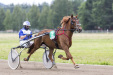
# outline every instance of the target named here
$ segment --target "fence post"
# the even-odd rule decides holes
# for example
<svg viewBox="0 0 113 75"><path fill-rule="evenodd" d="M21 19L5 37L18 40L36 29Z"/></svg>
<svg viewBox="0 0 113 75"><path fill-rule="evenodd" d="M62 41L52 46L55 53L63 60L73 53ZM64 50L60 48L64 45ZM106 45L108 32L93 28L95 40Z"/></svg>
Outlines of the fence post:
<svg viewBox="0 0 113 75"><path fill-rule="evenodd" d="M108 35L109 31L107 28L107 33Z"/></svg>

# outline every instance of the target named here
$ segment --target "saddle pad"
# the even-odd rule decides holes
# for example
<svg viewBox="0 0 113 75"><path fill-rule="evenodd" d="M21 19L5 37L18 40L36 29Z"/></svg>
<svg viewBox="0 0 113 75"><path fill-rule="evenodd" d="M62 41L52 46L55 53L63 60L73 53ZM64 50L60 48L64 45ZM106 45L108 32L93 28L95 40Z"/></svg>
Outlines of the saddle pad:
<svg viewBox="0 0 113 75"><path fill-rule="evenodd" d="M55 31L54 30L50 32L49 35L51 40L55 39Z"/></svg>

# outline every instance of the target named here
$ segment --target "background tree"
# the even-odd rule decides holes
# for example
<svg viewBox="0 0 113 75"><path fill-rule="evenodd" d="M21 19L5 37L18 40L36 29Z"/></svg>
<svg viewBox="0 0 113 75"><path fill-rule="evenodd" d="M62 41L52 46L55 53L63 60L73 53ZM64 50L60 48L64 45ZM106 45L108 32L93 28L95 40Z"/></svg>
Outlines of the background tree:
<svg viewBox="0 0 113 75"><path fill-rule="evenodd" d="M12 24L12 20L11 16L12 18L10 11L11 10L7 10L6 12L6 16L3 22L5 29L6 30L12 30L13 28Z"/></svg>
<svg viewBox="0 0 113 75"><path fill-rule="evenodd" d="M73 7L74 14L78 14L77 10L80 8L78 8L81 4L82 2L83 4L84 0L68 0L72 2L72 7L73 5L72 9Z"/></svg>
<svg viewBox="0 0 113 75"><path fill-rule="evenodd" d="M87 24L86 25L87 22L85 20L87 16L86 14L87 12L85 8L86 2L84 2L84 4L83 2L79 8L78 13L78 14L80 22L82 25L83 29L86 29L87 27L86 28Z"/></svg>
<svg viewBox="0 0 113 75"><path fill-rule="evenodd" d="M4 30L5 28L3 22L5 18L5 12L3 8L1 9L0 10L0 30Z"/></svg>
<svg viewBox="0 0 113 75"><path fill-rule="evenodd" d="M47 27L51 29L55 29L54 26L54 22L53 21L54 17L53 19L54 11L53 13L52 9L49 8L49 10L47 20Z"/></svg>
<svg viewBox="0 0 113 75"><path fill-rule="evenodd" d="M40 12L38 6L34 5L30 8L30 12L29 10L27 17L27 20L29 20L32 26L32 28L37 29L39 28L39 24L38 21L40 16Z"/></svg>
<svg viewBox="0 0 113 75"><path fill-rule="evenodd" d="M79 11L80 20L82 24L84 29L90 29L88 30L94 29L92 30L97 29L113 29L113 21L112 23L113 16L113 6L112 8L113 1L111 0L88 0L83 4L85 5L80 6L79 10L78 13Z"/></svg>
<svg viewBox="0 0 113 75"><path fill-rule="evenodd" d="M10 21L12 25L12 29L17 31L22 27L22 23L26 20L28 20L30 21L32 26L30 27L33 29L41 29L50 28L54 29L58 27L60 24L61 19L65 16L68 16L72 14L77 15L78 13L78 18L79 18L81 23L84 30L104 29L113 29L113 0L80 0L53 0L52 4L50 5L46 3L35 5L31 5L25 4L17 5L11 4L6 6L2 4L2 6L0 3L0 8L4 8L2 9L0 9L0 28L3 30L8 28L3 28L8 26L3 25L8 23L3 23L4 21L4 16L5 18L4 12L7 12L7 14L9 13L8 12L7 10L10 10L10 14L12 18L12 21ZM9 16L8 15L5 17Z"/></svg>
<svg viewBox="0 0 113 75"><path fill-rule="evenodd" d="M12 22L13 30L20 30L23 22L22 20L26 19L23 17L24 13L23 15L21 7L17 5L17 7L16 5L12 14Z"/></svg>
<svg viewBox="0 0 113 75"><path fill-rule="evenodd" d="M112 6L113 0L102 0L104 1L100 1L102 2L102 6L104 6L100 9L104 12L101 13L102 17L101 20L102 18L101 23L101 25L103 26L101 26L103 30L104 29L109 29L113 27L113 20L112 22L113 18L113 13ZM102 8L103 8L103 9L102 10Z"/></svg>
<svg viewBox="0 0 113 75"><path fill-rule="evenodd" d="M73 10L71 1L67 0L61 0L57 1L59 0L54 0L53 5L51 6L54 13L53 17L55 18L53 18L54 28L58 28L56 27L59 26L61 19L65 16L70 15L74 12L71 10Z"/></svg>
<svg viewBox="0 0 113 75"><path fill-rule="evenodd" d="M79 14L80 20L82 24L84 29L90 30L95 29L95 27L92 15L92 9L93 1L91 0L87 0L87 2L83 3L79 9L78 13L79 11Z"/></svg>
<svg viewBox="0 0 113 75"><path fill-rule="evenodd" d="M46 3L44 3L43 6L40 16L39 20L40 26L40 28L45 28L43 29L47 28L48 24L47 26L47 19L49 11L49 5Z"/></svg>

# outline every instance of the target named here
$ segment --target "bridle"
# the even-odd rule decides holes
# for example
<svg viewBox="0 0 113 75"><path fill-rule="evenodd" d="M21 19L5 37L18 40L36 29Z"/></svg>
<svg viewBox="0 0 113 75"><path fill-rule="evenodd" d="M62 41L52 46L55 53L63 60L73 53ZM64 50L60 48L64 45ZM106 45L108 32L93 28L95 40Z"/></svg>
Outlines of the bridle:
<svg viewBox="0 0 113 75"><path fill-rule="evenodd" d="M79 29L81 24L79 23L78 19L74 17L75 18L72 19L71 20L71 26L74 25L75 25L74 28L74 32L75 30L78 31ZM73 19L76 20L74 22L73 20ZM75 24L76 22L76 26ZM78 21L78 22L77 23L77 21Z"/></svg>
<svg viewBox="0 0 113 75"><path fill-rule="evenodd" d="M77 21L78 19L74 17L73 19L69 18L66 23L64 28L59 30L68 31L74 32L75 30L78 31L81 24L77 23ZM65 29L66 25L70 20L71 22L71 26L73 26L75 28L71 29ZM62 24L61 22L60 27ZM73 21L74 20L76 21ZM76 25L75 24L76 22ZM74 26L74 25L75 25L75 26Z"/></svg>
<svg viewBox="0 0 113 75"><path fill-rule="evenodd" d="M57 40L57 36L60 35L65 35L69 40L69 44L71 44L71 40L67 34L66 35L65 31L71 31L72 33L76 30L79 30L80 24L77 24L77 19L74 17L73 19L69 18L65 24L65 27L64 25L62 29L61 27L59 29L55 30L56 34L56 38ZM70 20L71 26L72 27L73 25L73 29L66 29L67 24ZM64 31L62 33L58 34L59 31ZM62 25L63 21L60 25L61 26ZM76 26L75 24L76 22ZM73 21L74 20L76 21ZM74 27L74 25L75 25L75 26Z"/></svg>

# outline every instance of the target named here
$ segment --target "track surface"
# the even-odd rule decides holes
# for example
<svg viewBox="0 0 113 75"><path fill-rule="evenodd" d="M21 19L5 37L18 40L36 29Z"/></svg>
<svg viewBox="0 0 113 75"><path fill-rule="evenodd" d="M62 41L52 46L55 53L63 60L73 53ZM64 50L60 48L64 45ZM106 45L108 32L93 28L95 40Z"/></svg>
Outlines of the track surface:
<svg viewBox="0 0 113 75"><path fill-rule="evenodd" d="M68 64L64 63L65 64L59 63L55 65L57 65L57 69L53 67L52 69L46 69L43 65L43 63L35 62L23 62L22 60L21 65L23 68L19 68L15 70L10 69L6 60L0 60L0 75L113 75L113 66L105 66L89 65L78 65L81 67L78 69L74 69L72 64Z"/></svg>

